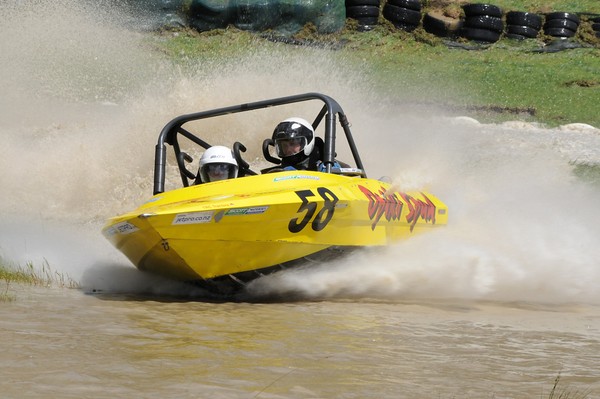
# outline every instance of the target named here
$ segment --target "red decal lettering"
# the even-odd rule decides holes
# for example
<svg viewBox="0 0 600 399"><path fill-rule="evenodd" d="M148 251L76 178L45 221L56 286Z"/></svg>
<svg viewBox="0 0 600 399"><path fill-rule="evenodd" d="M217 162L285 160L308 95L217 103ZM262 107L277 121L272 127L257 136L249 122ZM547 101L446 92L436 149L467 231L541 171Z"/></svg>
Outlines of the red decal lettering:
<svg viewBox="0 0 600 399"><path fill-rule="evenodd" d="M425 201L420 200L410 196L406 194L400 193L401 196L407 204L409 211L405 218L410 225L410 231L412 232L419 218L421 218L427 222L431 222L435 225L435 219L436 207L431 201L425 194L421 193Z"/></svg>
<svg viewBox="0 0 600 399"><path fill-rule="evenodd" d="M396 193L386 194L386 190L382 187L378 193L374 193L366 187L359 185L359 188L367 198L369 200L368 211L368 215L372 223L371 228L374 230L382 216L385 216L385 219L389 221L394 220L399 220L401 215L403 204L398 197Z"/></svg>

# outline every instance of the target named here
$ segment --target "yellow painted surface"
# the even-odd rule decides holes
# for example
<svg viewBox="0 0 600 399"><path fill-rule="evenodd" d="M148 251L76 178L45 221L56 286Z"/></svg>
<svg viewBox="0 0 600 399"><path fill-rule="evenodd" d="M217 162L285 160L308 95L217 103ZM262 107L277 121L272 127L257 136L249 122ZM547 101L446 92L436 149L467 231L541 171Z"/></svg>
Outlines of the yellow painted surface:
<svg viewBox="0 0 600 399"><path fill-rule="evenodd" d="M447 223L447 208L439 199L428 193L401 193L392 190L389 184L377 180L306 171L292 171L245 177L184 188L159 194L132 212L110 219L103 230L104 235L139 268L181 279L208 278L267 267L302 257L332 246L374 246L383 245Z"/></svg>

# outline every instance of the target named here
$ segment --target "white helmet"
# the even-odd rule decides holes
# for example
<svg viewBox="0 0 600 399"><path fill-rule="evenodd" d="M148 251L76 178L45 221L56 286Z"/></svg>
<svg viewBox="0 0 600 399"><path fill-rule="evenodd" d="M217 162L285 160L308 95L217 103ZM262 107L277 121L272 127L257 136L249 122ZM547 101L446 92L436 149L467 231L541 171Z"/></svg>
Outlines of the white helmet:
<svg viewBox="0 0 600 399"><path fill-rule="evenodd" d="M212 146L205 151L200 160L200 177L203 183L228 179L237 177L238 171L238 165L234 157L231 149L223 146Z"/></svg>
<svg viewBox="0 0 600 399"><path fill-rule="evenodd" d="M314 130L311 124L303 118L293 117L280 122L276 127L273 133L272 139L278 155L282 159L286 158L294 163L299 162L308 157L311 153L314 147ZM292 143L296 143L292 151Z"/></svg>

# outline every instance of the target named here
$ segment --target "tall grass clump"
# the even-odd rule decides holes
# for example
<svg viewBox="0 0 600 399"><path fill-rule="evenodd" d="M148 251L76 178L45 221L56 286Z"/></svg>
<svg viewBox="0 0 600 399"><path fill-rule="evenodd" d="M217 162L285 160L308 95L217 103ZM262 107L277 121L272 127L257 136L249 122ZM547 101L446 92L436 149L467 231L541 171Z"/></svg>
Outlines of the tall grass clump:
<svg viewBox="0 0 600 399"><path fill-rule="evenodd" d="M558 387L561 380L561 374L559 373L555 379L553 386L549 394L548 399L584 399L588 398L590 393L588 390L581 392L577 390L573 391L568 386L564 387Z"/></svg>
<svg viewBox="0 0 600 399"><path fill-rule="evenodd" d="M77 288L79 284L67 275L52 270L46 259L42 263L41 268L36 268L32 262L27 262L25 266L17 265L0 257L0 280L4 281L5 285L4 289L0 291L0 302L6 302L13 301L15 298L11 291L11 284L22 284L36 286L41 286L45 287L54 286L65 288Z"/></svg>

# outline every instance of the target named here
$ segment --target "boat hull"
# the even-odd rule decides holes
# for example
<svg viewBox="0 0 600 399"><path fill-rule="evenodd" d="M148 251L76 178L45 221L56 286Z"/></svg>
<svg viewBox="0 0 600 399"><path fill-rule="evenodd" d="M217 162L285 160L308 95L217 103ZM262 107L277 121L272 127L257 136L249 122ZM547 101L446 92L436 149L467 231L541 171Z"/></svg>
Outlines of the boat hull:
<svg viewBox="0 0 600 399"><path fill-rule="evenodd" d="M261 271L275 270L281 265L297 264L301 260L312 255L338 249L372 246L382 246L432 228L445 225L447 221L447 206L434 196L424 192L404 193L396 191L387 183L372 179L306 171L290 171L253 176L187 187L158 194L134 211L108 220L102 234L140 269L185 281L206 281L224 276L259 276Z"/></svg>

